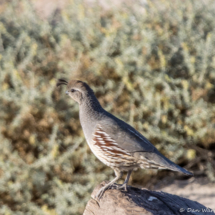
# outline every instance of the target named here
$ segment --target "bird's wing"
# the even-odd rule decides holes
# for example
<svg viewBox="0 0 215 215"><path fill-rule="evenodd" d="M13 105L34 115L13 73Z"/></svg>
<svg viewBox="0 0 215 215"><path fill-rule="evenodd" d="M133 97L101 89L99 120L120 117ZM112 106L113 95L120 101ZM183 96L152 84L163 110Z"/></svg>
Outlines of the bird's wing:
<svg viewBox="0 0 215 215"><path fill-rule="evenodd" d="M94 133L94 141L96 145L101 148L107 153L111 154L120 154L120 157L123 158L130 159L129 162L133 162L130 155L132 153L136 157L140 159L147 160L147 165L151 168L155 167L161 169L170 169L174 171L178 171L188 175L192 175L193 174L177 165L168 159L157 150L147 139L128 124L116 118L112 117L106 119L99 122Z"/></svg>
<svg viewBox="0 0 215 215"><path fill-rule="evenodd" d="M103 132L116 142L120 148L122 148L128 152L132 153L137 152L152 152L156 149L155 148L143 135L138 132L132 127L126 123L116 118L114 119L110 118L106 119L99 122L99 125Z"/></svg>

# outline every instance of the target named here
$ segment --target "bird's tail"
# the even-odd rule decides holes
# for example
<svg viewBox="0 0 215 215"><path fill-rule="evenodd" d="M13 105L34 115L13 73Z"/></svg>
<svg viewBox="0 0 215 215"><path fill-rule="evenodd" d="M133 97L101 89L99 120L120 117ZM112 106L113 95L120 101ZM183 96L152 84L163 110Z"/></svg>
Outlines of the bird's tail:
<svg viewBox="0 0 215 215"><path fill-rule="evenodd" d="M153 152L143 152L139 153L138 157L140 157L140 166L142 166L143 168L147 168L164 169L168 169L174 171L180 172L184 174L192 176L194 174L190 172L174 163L168 159L158 151L157 150ZM147 162L147 166L146 164Z"/></svg>
<svg viewBox="0 0 215 215"><path fill-rule="evenodd" d="M194 176L192 175L194 174L185 169L181 167L176 164L172 163L175 165L168 168L169 169L173 171L177 171L190 176Z"/></svg>

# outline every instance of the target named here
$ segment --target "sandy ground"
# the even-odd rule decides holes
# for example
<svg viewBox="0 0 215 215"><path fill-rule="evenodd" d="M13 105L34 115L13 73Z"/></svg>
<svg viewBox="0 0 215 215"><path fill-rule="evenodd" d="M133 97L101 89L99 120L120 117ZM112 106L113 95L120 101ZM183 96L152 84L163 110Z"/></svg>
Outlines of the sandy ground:
<svg viewBox="0 0 215 215"><path fill-rule="evenodd" d="M191 200L196 201L205 206L210 208L215 211L215 183L213 183L209 182L207 178L190 178L192 179L184 180L176 180L171 184L163 186L161 181L155 188L156 190L165 192L173 194L187 198ZM164 180L164 184L166 184Z"/></svg>

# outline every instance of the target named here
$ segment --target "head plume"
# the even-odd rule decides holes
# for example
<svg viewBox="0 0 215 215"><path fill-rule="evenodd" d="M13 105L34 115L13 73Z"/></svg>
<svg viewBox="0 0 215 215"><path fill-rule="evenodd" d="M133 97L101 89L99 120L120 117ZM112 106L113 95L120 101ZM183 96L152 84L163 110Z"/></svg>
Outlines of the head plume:
<svg viewBox="0 0 215 215"><path fill-rule="evenodd" d="M58 79L56 86L59 87L57 86L63 85L67 85L69 83L64 79Z"/></svg>

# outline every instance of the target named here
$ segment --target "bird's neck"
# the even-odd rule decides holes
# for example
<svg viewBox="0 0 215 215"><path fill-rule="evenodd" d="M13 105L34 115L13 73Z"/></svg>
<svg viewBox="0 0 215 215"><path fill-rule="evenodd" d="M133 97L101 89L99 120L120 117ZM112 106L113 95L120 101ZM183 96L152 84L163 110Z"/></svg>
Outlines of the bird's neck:
<svg viewBox="0 0 215 215"><path fill-rule="evenodd" d="M90 134L91 135L97 123L102 117L105 111L101 106L99 102L96 98L94 94L93 95L89 95L86 99L85 97L86 100L79 105L80 110L79 111L79 116L82 128L85 135L86 139L90 139L91 138Z"/></svg>
<svg viewBox="0 0 215 215"><path fill-rule="evenodd" d="M89 114L95 116L99 113L105 110L101 107L101 106L99 102L93 93L90 93L86 95L83 101L80 105L80 110L82 113L82 114L86 113L88 116Z"/></svg>

